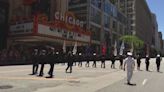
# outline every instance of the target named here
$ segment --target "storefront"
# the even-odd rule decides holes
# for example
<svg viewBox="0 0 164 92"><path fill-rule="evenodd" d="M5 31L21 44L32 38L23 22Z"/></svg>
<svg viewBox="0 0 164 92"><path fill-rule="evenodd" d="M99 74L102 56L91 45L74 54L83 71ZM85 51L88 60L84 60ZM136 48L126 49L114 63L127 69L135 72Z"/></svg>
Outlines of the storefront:
<svg viewBox="0 0 164 92"><path fill-rule="evenodd" d="M90 39L91 34L90 32L83 29L83 22L79 20L74 17L73 13L69 12L64 13L66 14L62 14L59 12L55 12L54 16L54 20L48 21L48 17L43 14L38 14L34 16L28 17L24 17L20 18L16 17L11 20L10 28L9 33L8 45L9 47L16 44L27 44L27 45L31 44L32 46L37 45L50 45L50 44L55 47L56 46L62 48L62 47L65 42L66 46L74 46L76 42L78 46L85 46L90 44L91 42L91 37Z"/></svg>

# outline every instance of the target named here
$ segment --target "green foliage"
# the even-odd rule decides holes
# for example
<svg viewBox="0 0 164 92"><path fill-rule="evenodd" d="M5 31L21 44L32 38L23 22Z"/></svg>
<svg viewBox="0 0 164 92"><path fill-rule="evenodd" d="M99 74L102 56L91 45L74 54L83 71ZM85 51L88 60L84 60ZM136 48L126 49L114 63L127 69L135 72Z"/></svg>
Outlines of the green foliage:
<svg viewBox="0 0 164 92"><path fill-rule="evenodd" d="M129 35L124 35L126 36L122 36L120 39L120 40L125 42L126 43L130 45L133 44L136 49L141 47L145 44L144 43L142 40L135 36Z"/></svg>

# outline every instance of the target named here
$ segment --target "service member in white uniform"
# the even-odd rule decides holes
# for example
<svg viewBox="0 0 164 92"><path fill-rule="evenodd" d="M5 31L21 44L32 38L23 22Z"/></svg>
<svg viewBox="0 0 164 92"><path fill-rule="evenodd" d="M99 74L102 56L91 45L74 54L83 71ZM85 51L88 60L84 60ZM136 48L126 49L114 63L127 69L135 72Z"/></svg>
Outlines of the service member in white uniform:
<svg viewBox="0 0 164 92"><path fill-rule="evenodd" d="M125 68L126 66L127 74L127 84L130 85L131 85L130 81L131 81L134 69L135 65L135 62L132 56L132 53L128 52L127 54L128 56L125 60L124 66L124 70L125 72Z"/></svg>

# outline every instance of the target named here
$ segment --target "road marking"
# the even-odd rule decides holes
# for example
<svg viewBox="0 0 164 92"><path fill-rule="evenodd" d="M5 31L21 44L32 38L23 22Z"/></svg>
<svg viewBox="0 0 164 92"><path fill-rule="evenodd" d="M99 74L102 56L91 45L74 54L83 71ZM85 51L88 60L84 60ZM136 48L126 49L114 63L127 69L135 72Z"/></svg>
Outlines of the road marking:
<svg viewBox="0 0 164 92"><path fill-rule="evenodd" d="M149 79L144 79L144 82L143 80L142 85L145 85L148 80Z"/></svg>
<svg viewBox="0 0 164 92"><path fill-rule="evenodd" d="M80 80L76 78L70 78L72 77L66 78L53 78L49 79L42 77L0 77L0 79L13 80L42 80L55 81L73 81L77 82Z"/></svg>

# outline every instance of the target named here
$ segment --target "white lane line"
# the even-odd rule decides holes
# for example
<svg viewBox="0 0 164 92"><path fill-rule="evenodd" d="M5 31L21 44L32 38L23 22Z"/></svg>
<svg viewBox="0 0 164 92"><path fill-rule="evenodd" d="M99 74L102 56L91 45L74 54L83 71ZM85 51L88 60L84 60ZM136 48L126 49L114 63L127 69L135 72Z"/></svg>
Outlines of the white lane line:
<svg viewBox="0 0 164 92"><path fill-rule="evenodd" d="M143 80L142 85L145 85L148 80L149 79L144 79L144 82Z"/></svg>

